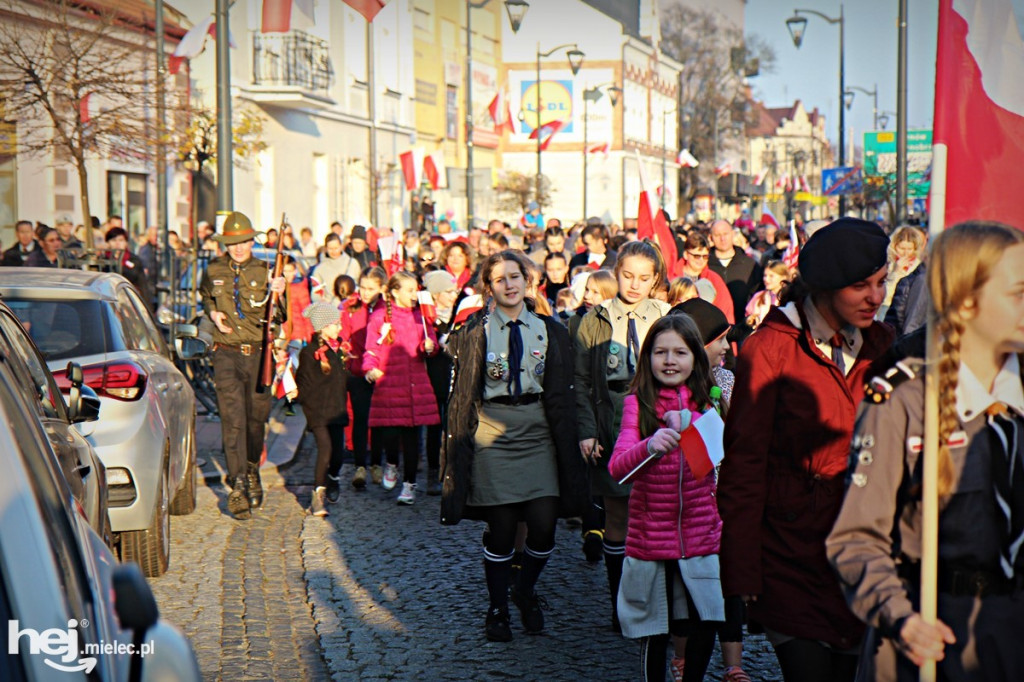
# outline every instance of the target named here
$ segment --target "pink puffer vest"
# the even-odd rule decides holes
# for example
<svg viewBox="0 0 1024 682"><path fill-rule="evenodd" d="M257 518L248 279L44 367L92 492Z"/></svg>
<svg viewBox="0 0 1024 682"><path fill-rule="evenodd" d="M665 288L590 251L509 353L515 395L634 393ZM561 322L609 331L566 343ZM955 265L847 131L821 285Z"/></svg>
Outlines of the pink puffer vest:
<svg viewBox="0 0 1024 682"><path fill-rule="evenodd" d="M667 560L715 554L719 551L722 523L717 510L715 477L712 473L699 480L695 479L679 448L648 464L634 477L632 491L630 495L626 555L643 560ZM621 479L648 456L647 445L649 438L640 437L638 400L634 394L625 398L621 429L608 467L614 478ZM660 423L663 413L683 407L692 411L697 409L689 390L684 386L677 389L661 388L656 406L656 413Z"/></svg>

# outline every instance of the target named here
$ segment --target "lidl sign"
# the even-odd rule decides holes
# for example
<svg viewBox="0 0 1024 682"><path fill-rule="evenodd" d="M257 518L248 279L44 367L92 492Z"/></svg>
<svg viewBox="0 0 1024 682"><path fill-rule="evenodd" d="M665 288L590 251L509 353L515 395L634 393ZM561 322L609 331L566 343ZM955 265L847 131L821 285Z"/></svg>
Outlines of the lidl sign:
<svg viewBox="0 0 1024 682"><path fill-rule="evenodd" d="M573 132L572 122L573 118L573 84L571 80L541 80L540 85L540 125L560 120L566 123L559 132L568 133ZM522 132L528 135L538 126L537 97L538 93L537 80L528 81L524 80L521 85L521 98L523 118Z"/></svg>

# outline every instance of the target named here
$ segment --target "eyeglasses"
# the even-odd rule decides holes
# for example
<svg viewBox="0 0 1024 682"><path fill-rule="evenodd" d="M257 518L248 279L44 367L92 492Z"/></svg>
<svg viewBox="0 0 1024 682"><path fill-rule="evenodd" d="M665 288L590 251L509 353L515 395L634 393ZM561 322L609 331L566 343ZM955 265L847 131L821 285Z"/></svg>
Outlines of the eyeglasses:
<svg viewBox="0 0 1024 682"><path fill-rule="evenodd" d="M701 254L695 253L691 251L687 251L685 252L689 259L696 260L707 260L709 257L709 252Z"/></svg>

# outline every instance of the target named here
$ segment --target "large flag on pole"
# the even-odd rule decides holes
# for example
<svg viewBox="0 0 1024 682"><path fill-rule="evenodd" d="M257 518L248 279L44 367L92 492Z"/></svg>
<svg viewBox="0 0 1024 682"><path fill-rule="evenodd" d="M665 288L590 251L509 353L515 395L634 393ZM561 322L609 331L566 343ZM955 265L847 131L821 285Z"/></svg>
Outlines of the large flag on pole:
<svg viewBox="0 0 1024 682"><path fill-rule="evenodd" d="M639 239L648 238L658 244L665 262L668 273L671 277L678 258L675 240L662 211L653 205L653 199L655 194L651 189L642 160L637 151L636 155L639 171L641 184L637 219L637 235Z"/></svg>
<svg viewBox="0 0 1024 682"><path fill-rule="evenodd" d="M498 90L488 107L488 110L495 125L494 130L500 134L502 130L507 130L511 133L515 133L515 124L511 114L510 105L508 99L503 90Z"/></svg>
<svg viewBox="0 0 1024 682"><path fill-rule="evenodd" d="M529 139L537 139L539 136L541 140L540 150L546 150L554 136L566 123L561 120L546 122L532 131L529 136Z"/></svg>
<svg viewBox="0 0 1024 682"><path fill-rule="evenodd" d="M946 224L951 225L969 219L995 220L1020 226L1024 224L1024 206L1019 197L1021 159L1024 153L1024 45L1011 0L941 0L939 10L934 119L934 143L947 145L948 153L946 196Z"/></svg>
<svg viewBox="0 0 1024 682"><path fill-rule="evenodd" d="M447 185L446 168L443 151L437 150L424 158L423 163L423 173L433 190L436 190Z"/></svg>
<svg viewBox="0 0 1024 682"><path fill-rule="evenodd" d="M384 7L389 0L341 0L347 5L351 7L361 14L368 22L372 22L375 17Z"/></svg>
<svg viewBox="0 0 1024 682"><path fill-rule="evenodd" d="M263 0L261 18L261 33L286 33L294 28L301 29L309 28L315 24L313 0Z"/></svg>
<svg viewBox="0 0 1024 682"><path fill-rule="evenodd" d="M418 148L414 148L399 155L400 162L405 183L406 189L410 191L418 190L421 184L424 161L424 151Z"/></svg>

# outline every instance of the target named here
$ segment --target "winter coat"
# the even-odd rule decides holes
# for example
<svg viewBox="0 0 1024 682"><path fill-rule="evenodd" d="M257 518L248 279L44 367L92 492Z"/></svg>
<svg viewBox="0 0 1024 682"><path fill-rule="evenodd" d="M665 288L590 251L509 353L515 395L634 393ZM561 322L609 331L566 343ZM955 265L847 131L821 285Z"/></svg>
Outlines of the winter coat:
<svg viewBox="0 0 1024 682"><path fill-rule="evenodd" d="M344 359L340 353L325 347L325 351L331 366L331 373L324 375L321 369L321 363L315 356L319 346L319 340L315 338L299 352L299 366L295 377L298 388L298 401L302 406L308 428L314 428L329 425L348 425L348 417L346 405L347 398L346 387L349 374L345 367Z"/></svg>
<svg viewBox="0 0 1024 682"><path fill-rule="evenodd" d="M314 284L313 298L315 301L338 302L334 295L334 282L340 275L348 275L358 282L359 275L361 271L359 263L345 252L335 258L330 258L325 255L323 259L310 273L310 277L320 284Z"/></svg>
<svg viewBox="0 0 1024 682"><path fill-rule="evenodd" d="M798 329L781 308L773 308L739 354L732 400L726 422L724 460L719 478L718 504L724 527L720 550L724 595L760 595L749 607L750 618L786 635L823 641L842 649L856 647L863 633L863 624L850 612L825 555L825 540L842 505L849 450L857 407L863 398L865 378L878 372L873 363L885 353L894 338L890 327L878 322L863 330L863 345L847 376L815 346L800 304L795 305L803 325Z"/></svg>
<svg viewBox="0 0 1024 682"><path fill-rule="evenodd" d="M488 315L482 310L449 336L448 349L454 364L454 382L448 405L447 430L441 461L443 488L441 507L441 524L456 525L463 518L479 519L479 509L466 506L475 451L475 439L485 380L486 328ZM589 469L579 453L570 346L566 329L551 317L540 316L546 327L548 342L543 383L543 407L555 447L559 484L559 517L580 516L589 503Z"/></svg>
<svg viewBox="0 0 1024 682"><path fill-rule="evenodd" d="M650 463L634 477L632 491L630 495L626 555L646 561L669 560L718 554L722 527L715 499L715 475L707 475L699 481L694 477L679 447ZM649 456L647 448L650 437L642 438L640 434L638 399L633 393L625 397L621 428L609 465L609 472L618 481ZM665 412L682 409L697 410L698 406L692 399L690 391L685 387L661 388L655 408L660 423Z"/></svg>
<svg viewBox="0 0 1024 682"><path fill-rule="evenodd" d="M404 427L439 424L439 415L437 405L427 373L425 361L423 318L418 307L412 308L391 307L392 343L381 342L381 330L386 321L387 306L381 305L371 315L367 326L366 347L362 368L365 374L374 369L380 369L385 373L375 383L369 416L369 427L395 426ZM433 353L439 352L433 327L428 325L427 330L434 347Z"/></svg>
<svg viewBox="0 0 1024 682"><path fill-rule="evenodd" d="M712 248L709 255L708 269L720 276L725 283L732 299L734 310L734 322L741 325L745 324L744 310L749 299L762 281L762 271L757 262L738 248L734 249L734 254L728 265L723 265L716 254L716 250Z"/></svg>
<svg viewBox="0 0 1024 682"><path fill-rule="evenodd" d="M369 307L361 304L357 308L347 301L342 304L341 315L341 338L349 345L347 363L350 373L357 377L364 377L363 362L366 347L367 329L369 318L373 311L384 306L383 300L379 300Z"/></svg>
<svg viewBox="0 0 1024 682"><path fill-rule="evenodd" d="M289 283L287 291L288 311L288 318L284 325L284 332L287 339L308 342L313 338L314 331L311 321L302 313L311 303L307 280L303 278L299 281Z"/></svg>

